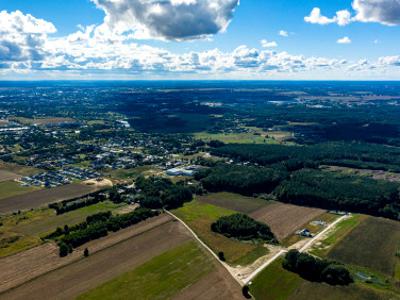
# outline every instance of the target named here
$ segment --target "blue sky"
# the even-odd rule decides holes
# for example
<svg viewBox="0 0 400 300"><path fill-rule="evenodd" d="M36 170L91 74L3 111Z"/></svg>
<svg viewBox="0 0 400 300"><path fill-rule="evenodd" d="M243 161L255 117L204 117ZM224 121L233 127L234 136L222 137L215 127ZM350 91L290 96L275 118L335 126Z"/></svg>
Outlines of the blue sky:
<svg viewBox="0 0 400 300"><path fill-rule="evenodd" d="M242 0L239 5L237 0L167 0L168 5L160 7L154 0L11 0L0 0L0 25L5 24L4 34L0 34L0 76L6 79L55 78L68 79L115 78L131 79L173 78L202 79L206 78L233 79L249 78L270 79L400 79L400 0ZM348 15L342 23L335 17L338 11L347 11ZM307 19L315 8L319 8L319 13ZM266 47L261 46L261 40L267 40ZM279 31L285 31L287 36L280 35ZM106 13L111 17L105 19Z"/></svg>

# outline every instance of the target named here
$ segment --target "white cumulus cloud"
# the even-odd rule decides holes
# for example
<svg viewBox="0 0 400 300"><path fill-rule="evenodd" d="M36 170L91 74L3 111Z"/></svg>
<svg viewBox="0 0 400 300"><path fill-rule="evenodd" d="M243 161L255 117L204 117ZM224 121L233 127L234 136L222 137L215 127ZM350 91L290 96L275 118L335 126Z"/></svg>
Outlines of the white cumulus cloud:
<svg viewBox="0 0 400 300"><path fill-rule="evenodd" d="M205 38L226 30L233 16L234 11L239 4L239 0L135 0L92 0L100 9L104 10L106 16L104 20L105 25L112 31L120 33L125 33L132 32L135 38L154 38L170 40L180 40Z"/></svg>
<svg viewBox="0 0 400 300"><path fill-rule="evenodd" d="M345 37L339 38L337 41L338 44L349 44L353 41L348 37L346 35Z"/></svg>

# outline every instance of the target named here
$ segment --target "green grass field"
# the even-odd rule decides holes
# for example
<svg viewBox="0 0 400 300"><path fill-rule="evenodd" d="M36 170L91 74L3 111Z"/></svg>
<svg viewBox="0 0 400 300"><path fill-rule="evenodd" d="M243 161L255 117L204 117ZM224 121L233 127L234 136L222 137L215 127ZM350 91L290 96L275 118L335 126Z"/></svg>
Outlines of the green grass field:
<svg viewBox="0 0 400 300"><path fill-rule="evenodd" d="M244 213L250 213L255 211L269 204L269 201L258 198L248 197L237 194L224 192L218 193L213 193L198 197L197 200L201 202L210 204L218 206L224 208Z"/></svg>
<svg viewBox="0 0 400 300"><path fill-rule="evenodd" d="M218 134L203 132L199 132L194 135L196 139L202 140L206 142L213 140L218 140L225 143L230 143L253 144L258 144L271 143L270 139L264 137L264 136L250 132L248 133L216 133Z"/></svg>
<svg viewBox="0 0 400 300"><path fill-rule="evenodd" d="M78 297L79 300L102 299L123 299L159 300L170 299L180 291L193 284L213 270L213 263L199 247L195 242L189 242L152 259L135 269L118 277L113 280L102 285Z"/></svg>
<svg viewBox="0 0 400 300"><path fill-rule="evenodd" d="M37 190L40 188L32 187L24 187L19 184L19 183L12 181L6 181L0 183L0 200L2 199L23 194L33 191Z"/></svg>
<svg viewBox="0 0 400 300"><path fill-rule="evenodd" d="M282 268L282 259L278 259L265 269L255 278L250 286L251 294L258 300L318 300L322 299L333 300L341 299L352 300L383 300L396 299L393 294L387 291L374 289L361 284L352 284L348 286L331 286L327 284L311 282L304 280L296 274L288 271Z"/></svg>
<svg viewBox="0 0 400 300"><path fill-rule="evenodd" d="M250 242L241 242L237 240L231 239L211 231L211 224L218 219L218 218L236 213L235 211L230 210L195 200L172 212L190 226L203 241L216 253L223 251L227 262L233 265L241 264L243 265L251 263L259 257L268 253L269 250L260 245Z"/></svg>
<svg viewBox="0 0 400 300"><path fill-rule="evenodd" d="M400 223L382 218L368 217L339 243L336 244L328 254L328 257L348 264L364 267L394 277L396 266L398 259L395 254L399 250L400 242Z"/></svg>
<svg viewBox="0 0 400 300"><path fill-rule="evenodd" d="M146 173L159 172L160 172L160 170L153 166L141 166L136 168L128 169L121 169L113 170L107 173L107 176L109 176L114 179L121 180L135 179L136 178L141 175L145 175Z"/></svg>
<svg viewBox="0 0 400 300"><path fill-rule="evenodd" d="M72 225L76 224L85 220L87 216L100 212L117 210L122 206L106 201L60 215L56 215L54 210L45 208L22 212L20 214L4 216L0 219L2 226L0 226L0 257L11 255L36 246L42 243L41 237L54 230L58 227L62 227L67 224Z"/></svg>

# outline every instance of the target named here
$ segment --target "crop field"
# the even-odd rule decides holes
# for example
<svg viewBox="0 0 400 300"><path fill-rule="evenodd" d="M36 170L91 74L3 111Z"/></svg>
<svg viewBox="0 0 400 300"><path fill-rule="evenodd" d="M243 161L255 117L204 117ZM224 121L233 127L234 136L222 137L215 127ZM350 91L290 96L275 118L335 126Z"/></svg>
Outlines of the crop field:
<svg viewBox="0 0 400 300"><path fill-rule="evenodd" d="M262 144L270 142L269 139L262 135L250 132L246 133L214 133L201 132L195 134L195 138L203 141L208 142L212 140L218 140L227 144L231 143L252 144Z"/></svg>
<svg viewBox="0 0 400 300"><path fill-rule="evenodd" d="M20 177L19 175L12 172L5 170L1 170L0 168L0 182L7 181L11 181Z"/></svg>
<svg viewBox="0 0 400 300"><path fill-rule="evenodd" d="M39 188L33 187L24 187L19 184L19 183L12 181L2 181L4 182L0 182L0 213L2 212L1 209L2 204L4 198L4 201L7 201L7 198L21 195L35 191L39 190Z"/></svg>
<svg viewBox="0 0 400 300"><path fill-rule="evenodd" d="M188 242L156 257L135 269L118 277L79 297L78 299L98 299L102 298L113 299L128 299L132 294L139 299L169 299L183 289L194 283L211 272L213 268L212 258L208 257L198 245L194 242Z"/></svg>
<svg viewBox="0 0 400 300"><path fill-rule="evenodd" d="M339 243L336 244L328 254L328 257L345 263L368 268L390 276L394 276L396 267L398 260L395 253L399 250L400 242L400 223L394 221L372 217L368 217Z"/></svg>
<svg viewBox="0 0 400 300"><path fill-rule="evenodd" d="M231 239L211 231L211 224L218 219L218 218L236 213L235 211L230 210L209 204L203 203L195 200L172 212L191 227L202 240L216 253L223 251L227 262L233 265L240 265L252 263L256 259L261 256L267 254L268 250L261 245L259 245L249 242L241 242L237 240ZM253 259L249 261L248 256Z"/></svg>
<svg viewBox="0 0 400 300"><path fill-rule="evenodd" d="M232 193L223 192L219 193L213 193L202 196L197 197L197 200L201 202L210 204L236 211L248 214L249 213L256 211L268 205L271 202L258 198L248 197Z"/></svg>
<svg viewBox="0 0 400 300"><path fill-rule="evenodd" d="M281 241L299 229L306 224L325 213L326 211L321 209L311 208L287 204L279 203L273 203L250 214L251 217L261 222L263 222L269 225L277 238Z"/></svg>
<svg viewBox="0 0 400 300"><path fill-rule="evenodd" d="M315 245L313 247L310 252L311 254L316 255L320 257L326 257L330 250L338 243L342 240L355 228L364 220L368 217L365 215L354 214L349 218L342 221L336 225L334 230L328 233L325 238Z"/></svg>
<svg viewBox="0 0 400 300"><path fill-rule="evenodd" d="M20 252L38 245L42 243L40 237L48 233L53 231L58 227L62 227L65 225L72 225L84 221L87 216L100 212L111 211L117 211L123 206L106 201L60 215L56 215L55 211L47 208L21 212L20 214L4 216L0 220L3 224L0 228L0 257L2 257Z"/></svg>
<svg viewBox="0 0 400 300"><path fill-rule="evenodd" d="M352 300L385 300L394 299L393 294L385 291L372 289L360 284L352 284L349 286L331 286L327 284L310 282L303 279L299 276L282 268L282 260L278 259L264 270L254 279L250 288L252 293L257 300L318 300L322 299L333 300L341 299Z"/></svg>
<svg viewBox="0 0 400 300"><path fill-rule="evenodd" d="M0 295L0 298L9 299L72 299L109 281L125 273L130 271L157 256L176 247L189 240L190 236L178 222L170 221L141 232L124 240L112 244L102 250L96 252L92 252L89 257L83 259L82 249L78 252L79 256L78 260L61 267L30 280L14 289L10 289ZM36 272L36 268L28 268L28 266L36 263L28 259L26 261L27 265L23 269L32 272ZM96 242L101 242L108 239L118 237L119 232L114 235L101 239ZM94 245L90 243L86 246L91 251ZM54 258L57 262L65 260L58 258ZM23 272L18 272L19 276L24 276ZM70 259L69 256L64 259Z"/></svg>
<svg viewBox="0 0 400 300"><path fill-rule="evenodd" d="M53 202L61 201L83 196L90 193L95 192L98 188L95 186L80 184L70 184L58 187L49 189L45 189L22 194L22 195L13 196L5 198L0 201L0 213L7 213L19 210L23 210L35 208Z"/></svg>

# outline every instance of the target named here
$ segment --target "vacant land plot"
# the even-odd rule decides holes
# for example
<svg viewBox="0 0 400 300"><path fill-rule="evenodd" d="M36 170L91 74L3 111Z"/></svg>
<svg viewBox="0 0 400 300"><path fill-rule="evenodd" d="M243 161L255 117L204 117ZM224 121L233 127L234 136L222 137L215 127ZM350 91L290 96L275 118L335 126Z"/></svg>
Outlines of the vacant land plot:
<svg viewBox="0 0 400 300"><path fill-rule="evenodd" d="M91 254L88 258L84 258L36 278L16 288L10 290L0 295L0 298L9 299L71 299L94 288L107 282L120 275L130 271L148 261L154 257L174 248L189 240L190 237L181 225L177 222L171 221L162 225L141 233L125 240L119 242L103 250Z"/></svg>
<svg viewBox="0 0 400 300"><path fill-rule="evenodd" d="M400 241L400 223L382 218L368 217L339 243L334 246L328 254L328 257L346 263L369 268L390 276L394 276L395 269L397 261L396 253L399 249Z"/></svg>
<svg viewBox="0 0 400 300"><path fill-rule="evenodd" d="M220 193L213 193L198 197L197 199L198 201L214 205L228 209L248 214L249 213L256 211L268 205L271 202L258 198L248 197L232 193L222 192Z"/></svg>
<svg viewBox="0 0 400 300"><path fill-rule="evenodd" d="M11 172L22 176L27 176L35 174L41 171L37 169L36 168L14 164L2 162L0 162L0 170Z"/></svg>
<svg viewBox="0 0 400 300"><path fill-rule="evenodd" d="M12 172L5 170L1 170L0 168L0 182L7 181L11 181L20 177L19 175Z"/></svg>
<svg viewBox="0 0 400 300"><path fill-rule="evenodd" d="M52 117L46 118L30 118L18 117L13 119L20 123L26 125L45 125L58 124L75 122L75 120L71 118L56 117L50 118Z"/></svg>
<svg viewBox="0 0 400 300"><path fill-rule="evenodd" d="M265 135L258 134L253 132L241 133L223 133L213 134L205 132L200 132L202 133L196 133L195 136L196 139L199 139L207 142L213 140L218 140L225 143L229 143L254 144L252 143L258 144L267 143L268 141L265 136Z"/></svg>
<svg viewBox="0 0 400 300"><path fill-rule="evenodd" d="M224 252L225 257L227 262L234 265L249 264L261 256L266 254L269 251L261 245L255 244L251 242L241 242L237 240L228 238L224 236L211 231L211 224L218 219L218 218L236 213L235 211L230 210L209 204L200 202L195 200L187 204L183 207L172 212L192 228L196 233L215 253ZM249 261L248 257L252 257L253 261Z"/></svg>
<svg viewBox="0 0 400 300"><path fill-rule="evenodd" d="M342 221L336 225L333 231L328 232L324 238L313 246L310 252L311 254L316 255L320 257L326 257L330 250L338 243L342 240L355 228L364 220L368 217L364 215L353 214L351 217Z"/></svg>
<svg viewBox="0 0 400 300"><path fill-rule="evenodd" d="M3 198L5 202L7 198L25 194L30 192L39 190L39 188L31 187L24 187L19 184L19 183L12 181L2 181L4 182L0 182L0 202L1 204Z"/></svg>
<svg viewBox="0 0 400 300"><path fill-rule="evenodd" d="M194 242L188 242L155 258L133 270L120 276L105 284L81 296L77 299L99 299L103 298L112 299L128 299L133 295L139 299L169 299L183 289L199 280L204 276L210 273L213 268L212 258L207 256L199 246Z"/></svg>
<svg viewBox="0 0 400 300"><path fill-rule="evenodd" d="M312 220L325 213L326 211L321 209L311 208L287 204L279 203L273 203L258 210L250 214L251 217L257 220L265 223L269 225L276 236L280 240L282 240Z"/></svg>
<svg viewBox="0 0 400 300"><path fill-rule="evenodd" d="M19 210L24 210L38 207L52 202L61 201L83 196L96 191L98 187L94 186L81 184L70 184L50 189L46 189L23 194L18 196L9 197L1 200L0 203L0 213L7 213Z"/></svg>
<svg viewBox="0 0 400 300"><path fill-rule="evenodd" d="M333 300L341 299L352 300L384 300L395 299L391 293L380 290L376 290L368 288L359 284L352 284L346 287L340 286L332 286L321 283L315 283L304 280L296 274L288 271L282 268L282 260L280 259L273 263L260 273L253 281L251 287L251 292L257 300L318 300L322 299Z"/></svg>

